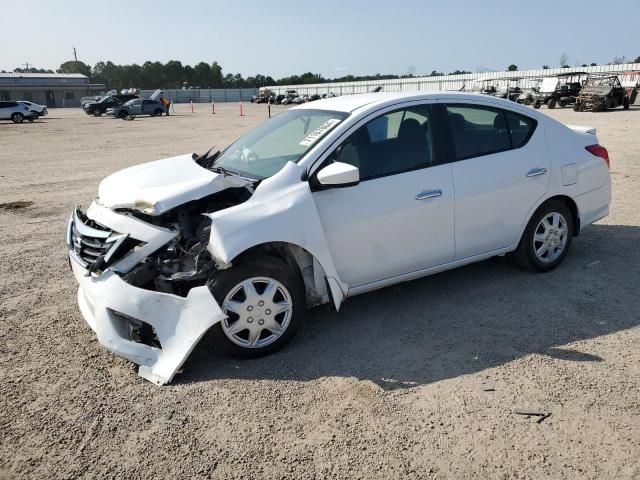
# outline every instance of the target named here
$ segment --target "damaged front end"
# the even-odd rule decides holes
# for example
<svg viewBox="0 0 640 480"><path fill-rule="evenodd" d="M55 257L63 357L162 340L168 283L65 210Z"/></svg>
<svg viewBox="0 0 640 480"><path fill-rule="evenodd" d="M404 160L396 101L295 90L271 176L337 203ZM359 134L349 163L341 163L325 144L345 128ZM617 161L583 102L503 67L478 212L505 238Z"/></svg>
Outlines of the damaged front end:
<svg viewBox="0 0 640 480"><path fill-rule="evenodd" d="M207 249L212 219L207 215L243 202L250 198L252 189L248 186L226 189L173 208L159 215L151 216L133 208L109 208L96 199L85 213L76 206L69 221L67 239L71 267L79 285L78 300L83 317L95 332L100 343L111 351L139 365L139 375L159 385L169 383L197 343L210 327L226 317L206 285L216 266Z"/></svg>

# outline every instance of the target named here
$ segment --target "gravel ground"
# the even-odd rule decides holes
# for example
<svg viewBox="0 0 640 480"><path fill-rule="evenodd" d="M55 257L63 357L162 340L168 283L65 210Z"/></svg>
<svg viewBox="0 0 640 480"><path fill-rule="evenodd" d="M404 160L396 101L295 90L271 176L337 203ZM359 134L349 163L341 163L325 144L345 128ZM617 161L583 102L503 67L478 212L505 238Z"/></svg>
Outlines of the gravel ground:
<svg viewBox="0 0 640 480"><path fill-rule="evenodd" d="M557 110L548 113L566 123L595 126L612 157L613 199L611 215L579 236L562 266L545 276L520 272L504 257L349 299L338 315L325 306L311 311L304 332L282 352L260 360L236 361L199 346L171 385L160 388L138 377L134 365L103 350L77 310L75 283L68 268L64 238L68 214L74 203L89 204L102 177L129 165L227 143L266 117L266 105L245 105L246 117L239 117L237 105L217 105L215 117L204 104L193 114L180 104L176 116L125 121L85 116L80 110L53 110L44 120L19 126L0 121L0 479L84 478L296 478L615 479L640 477L640 327L640 166L640 109L596 114ZM547 418L515 414L518 408L550 413Z"/></svg>

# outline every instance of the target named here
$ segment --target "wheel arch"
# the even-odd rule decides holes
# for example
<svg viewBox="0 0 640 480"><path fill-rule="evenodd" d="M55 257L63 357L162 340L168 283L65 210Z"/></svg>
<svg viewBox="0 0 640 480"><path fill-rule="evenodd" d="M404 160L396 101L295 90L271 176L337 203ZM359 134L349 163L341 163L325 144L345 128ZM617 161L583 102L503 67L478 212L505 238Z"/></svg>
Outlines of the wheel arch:
<svg viewBox="0 0 640 480"><path fill-rule="evenodd" d="M270 241L251 246L239 253L229 262L233 269L232 265L252 256L271 256L277 258L287 264L299 275L306 293L306 302L308 307L318 305L332 300L331 288L329 288L327 275L322 264L315 256L302 246L286 241Z"/></svg>
<svg viewBox="0 0 640 480"><path fill-rule="evenodd" d="M581 228L580 216L578 207L575 201L569 195L558 194L543 199L533 208L531 210L522 227L521 232L518 238L518 244L525 232L526 227L529 223L534 215L550 201L555 200L559 201L565 204L569 210L572 216L573 225L574 227L573 236L578 236Z"/></svg>

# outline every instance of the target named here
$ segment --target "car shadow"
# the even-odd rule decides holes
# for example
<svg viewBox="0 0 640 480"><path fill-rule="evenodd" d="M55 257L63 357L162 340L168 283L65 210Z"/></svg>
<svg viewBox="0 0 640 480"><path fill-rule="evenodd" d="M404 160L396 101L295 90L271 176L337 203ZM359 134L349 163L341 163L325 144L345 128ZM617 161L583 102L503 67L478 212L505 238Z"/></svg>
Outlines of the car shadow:
<svg viewBox="0 0 640 480"><path fill-rule="evenodd" d="M211 350L211 344L205 340L196 349L176 382L189 383L217 379L259 379L307 381L329 376L350 377L371 380L386 390L426 384L495 367L530 354L540 354L558 361L575 362L608 361L604 358L563 345L628 329L640 324L639 294L640 290L640 227L616 225L598 225L590 227L574 240L571 251L561 266L547 274L535 274L521 271L505 256L351 298L344 303L338 314L327 306L309 310L305 329L285 349L273 355L253 360L235 360Z"/></svg>

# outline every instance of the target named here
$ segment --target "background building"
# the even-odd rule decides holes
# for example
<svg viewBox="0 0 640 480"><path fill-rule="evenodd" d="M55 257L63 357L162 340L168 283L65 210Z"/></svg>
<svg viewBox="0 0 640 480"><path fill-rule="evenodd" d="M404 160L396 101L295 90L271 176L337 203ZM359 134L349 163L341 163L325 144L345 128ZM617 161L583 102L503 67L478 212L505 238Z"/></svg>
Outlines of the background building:
<svg viewBox="0 0 640 480"><path fill-rule="evenodd" d="M52 107L79 107L81 98L87 96L93 96L105 91L105 84L91 84L87 76L80 74L30 73L13 73L0 73L0 101L15 100L26 100Z"/></svg>

